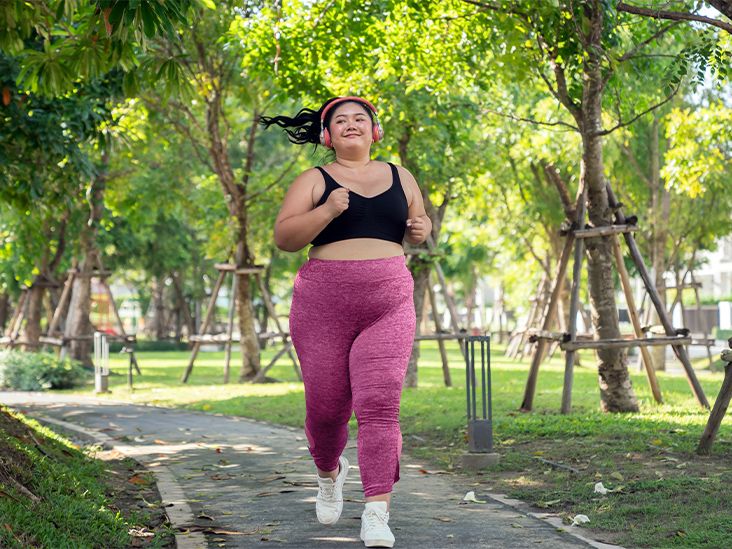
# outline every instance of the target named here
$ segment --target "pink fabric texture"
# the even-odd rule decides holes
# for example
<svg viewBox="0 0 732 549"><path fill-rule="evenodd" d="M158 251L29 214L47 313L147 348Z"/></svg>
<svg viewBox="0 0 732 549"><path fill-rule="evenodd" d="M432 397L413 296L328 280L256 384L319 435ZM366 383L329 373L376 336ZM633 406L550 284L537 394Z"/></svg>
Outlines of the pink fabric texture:
<svg viewBox="0 0 732 549"><path fill-rule="evenodd" d="M400 396L415 334L414 282L403 255L385 258L360 260L331 260L309 259L299 269L295 279L289 323L291 338L301 364L305 390L306 408L305 430L311 454L317 467L326 471L335 470L348 438L348 422L354 410L358 424L358 459L365 497L389 493L399 478L399 462L402 442L399 421Z"/></svg>

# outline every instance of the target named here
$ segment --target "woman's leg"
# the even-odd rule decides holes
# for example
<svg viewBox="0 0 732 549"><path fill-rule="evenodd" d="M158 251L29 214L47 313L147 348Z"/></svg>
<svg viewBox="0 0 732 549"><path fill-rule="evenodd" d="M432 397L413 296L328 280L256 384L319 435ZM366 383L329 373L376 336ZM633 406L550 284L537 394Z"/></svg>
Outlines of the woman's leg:
<svg viewBox="0 0 732 549"><path fill-rule="evenodd" d="M399 412L401 392L415 333L415 313L412 294L414 280L410 276L390 281L381 290L388 294L388 308L357 336L351 348L349 364L353 404L358 422L358 450L359 464L366 501L386 501L388 506L393 485L399 478L399 465L402 443L399 421Z"/></svg>
<svg viewBox="0 0 732 549"><path fill-rule="evenodd" d="M329 295L328 286L302 279L298 279L293 297L289 323L291 338L301 364L305 392L306 408L305 432L309 448L320 476L335 478L338 472L339 458L345 448L348 437L348 422L352 413L352 403L348 369L348 358L354 331L348 328L347 320L336 314L328 302Z"/></svg>

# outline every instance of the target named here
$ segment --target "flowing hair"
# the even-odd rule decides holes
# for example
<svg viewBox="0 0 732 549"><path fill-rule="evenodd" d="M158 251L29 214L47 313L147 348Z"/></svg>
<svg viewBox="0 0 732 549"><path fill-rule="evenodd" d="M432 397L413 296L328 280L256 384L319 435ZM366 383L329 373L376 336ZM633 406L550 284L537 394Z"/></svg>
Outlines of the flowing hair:
<svg viewBox="0 0 732 549"><path fill-rule="evenodd" d="M260 123L264 125L265 129L273 125L277 125L283 128L288 135L289 140L293 143L301 145L309 143L320 145L321 120L321 115L324 109L332 102L340 98L338 96L327 100L317 111L307 108L301 109L294 117L280 116L269 117L265 116L260 117ZM374 124L374 118L371 109L365 104L356 100L346 101L353 102L362 106ZM327 128L335 110L331 109L327 114L324 123Z"/></svg>

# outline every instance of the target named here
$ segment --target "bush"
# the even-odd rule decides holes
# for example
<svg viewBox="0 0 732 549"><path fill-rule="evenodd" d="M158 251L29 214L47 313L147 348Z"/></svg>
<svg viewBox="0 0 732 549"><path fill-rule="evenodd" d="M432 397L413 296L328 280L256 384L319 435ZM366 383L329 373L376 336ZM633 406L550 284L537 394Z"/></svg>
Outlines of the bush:
<svg viewBox="0 0 732 549"><path fill-rule="evenodd" d="M29 391L35 391L47 389L62 389L71 388L82 385L89 373L76 361L69 359L59 360L54 354L7 350L0 353L0 388Z"/></svg>
<svg viewBox="0 0 732 549"><path fill-rule="evenodd" d="M133 346L136 352L149 352L172 351L187 351L192 347L186 342L178 342L174 340L138 340ZM109 344L109 350L110 354L120 352L123 346L129 346L121 341L111 341Z"/></svg>

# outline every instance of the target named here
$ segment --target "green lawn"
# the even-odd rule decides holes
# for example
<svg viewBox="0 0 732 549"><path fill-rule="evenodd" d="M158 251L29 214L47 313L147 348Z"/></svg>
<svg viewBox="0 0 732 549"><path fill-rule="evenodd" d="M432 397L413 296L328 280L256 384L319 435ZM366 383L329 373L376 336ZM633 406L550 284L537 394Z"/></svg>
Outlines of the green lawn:
<svg viewBox="0 0 732 549"><path fill-rule="evenodd" d="M563 361L559 355L541 367L533 413L519 413L528 364L504 358L502 348L494 346L492 357L494 445L502 457L500 464L475 476L485 489L505 493L568 517L581 513L588 515L594 538L632 546L655 547L732 547L732 505L724 488L732 479L732 418L725 419L711 457L700 458L693 453L709 414L695 403L684 375L659 373L665 404L654 403L645 376L633 367L633 384L642 406L639 414L604 414L599 411L599 392L593 355L582 355L583 366L575 369L572 415L558 413L562 393ZM188 384L179 383L189 356L186 352L147 353L138 356L143 376L135 376L133 392L127 389L125 357L111 359L110 398L245 416L300 427L304 419L303 389L286 358L269 372L281 382L255 385L233 383L223 385L223 353L201 353ZM444 387L436 342L422 343L418 389L404 389L401 413L405 450L436 467L459 474L460 457L465 450L465 409L464 370L457 344L448 344L453 387ZM724 375L700 370L698 375L709 400L713 403ZM593 493L596 481L615 491L603 496ZM574 473L552 466L545 461L567 465L579 471ZM266 364L275 351L269 348L261 358ZM236 379L236 353L232 362L232 379Z"/></svg>

